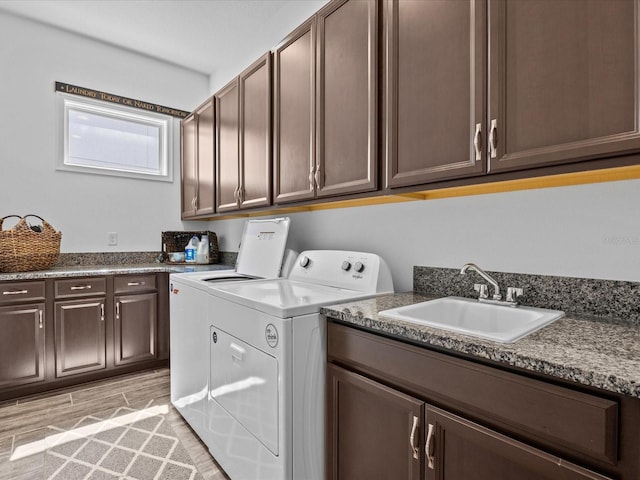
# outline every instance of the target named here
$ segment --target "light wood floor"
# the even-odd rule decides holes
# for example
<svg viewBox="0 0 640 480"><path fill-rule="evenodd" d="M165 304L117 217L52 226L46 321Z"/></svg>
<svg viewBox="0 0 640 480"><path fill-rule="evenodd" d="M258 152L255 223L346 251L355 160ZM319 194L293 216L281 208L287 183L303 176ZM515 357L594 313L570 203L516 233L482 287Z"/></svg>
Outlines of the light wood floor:
<svg viewBox="0 0 640 480"><path fill-rule="evenodd" d="M53 392L9 401L0 402L0 480L38 480L44 478L44 453L41 452L16 461L9 460L13 451L20 446L44 439L48 425L57 424L77 418L112 411L125 406L131 408L144 408L152 400L153 404L170 406L166 418L205 480L228 480L228 478L215 463L204 445L173 407L170 402L170 373L168 368L143 372L90 383Z"/></svg>

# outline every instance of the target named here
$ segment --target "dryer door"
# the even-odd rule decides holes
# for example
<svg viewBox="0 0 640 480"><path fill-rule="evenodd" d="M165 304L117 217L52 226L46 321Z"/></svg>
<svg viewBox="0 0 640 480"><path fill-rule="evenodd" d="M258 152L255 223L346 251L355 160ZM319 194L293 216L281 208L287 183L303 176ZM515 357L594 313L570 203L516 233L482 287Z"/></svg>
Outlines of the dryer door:
<svg viewBox="0 0 640 480"><path fill-rule="evenodd" d="M215 326L211 326L210 336L211 340L209 398L217 403L223 408L274 454L278 456L278 362L276 358L246 343Z"/></svg>

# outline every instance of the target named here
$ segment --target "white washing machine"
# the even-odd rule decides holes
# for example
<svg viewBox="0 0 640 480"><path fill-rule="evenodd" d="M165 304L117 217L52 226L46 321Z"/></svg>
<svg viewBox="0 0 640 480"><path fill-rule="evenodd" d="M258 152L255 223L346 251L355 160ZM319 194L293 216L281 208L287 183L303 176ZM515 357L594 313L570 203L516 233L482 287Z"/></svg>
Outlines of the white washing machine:
<svg viewBox="0 0 640 480"><path fill-rule="evenodd" d="M206 409L206 432L197 431L216 460L233 480L324 480L324 396L326 345L326 319L318 312L321 306L393 292L393 285L389 268L379 256L367 253L340 251L306 251L299 255L288 278L221 284L210 287L211 296L208 336L210 355L210 369Z"/></svg>
<svg viewBox="0 0 640 480"><path fill-rule="evenodd" d="M170 286L170 351L171 373L171 401L181 414L198 434L202 437L206 430L206 401L208 388L209 366L209 356L208 327L213 313L209 295L210 285L216 282L243 281L259 278L277 278L281 272L288 273L289 265L295 258L295 254L285 251L290 222L289 217L265 220L250 220L245 223L236 269L171 274L169 278Z"/></svg>

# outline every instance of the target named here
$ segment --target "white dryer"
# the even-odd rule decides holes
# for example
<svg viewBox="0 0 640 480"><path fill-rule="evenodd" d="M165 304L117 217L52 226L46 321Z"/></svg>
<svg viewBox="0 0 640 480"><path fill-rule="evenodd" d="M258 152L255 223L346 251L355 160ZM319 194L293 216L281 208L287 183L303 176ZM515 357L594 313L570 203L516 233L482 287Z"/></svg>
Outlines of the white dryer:
<svg viewBox="0 0 640 480"><path fill-rule="evenodd" d="M233 480L324 480L324 396L326 341L326 320L319 312L321 306L393 292L393 285L389 269L379 256L367 253L342 251L307 251L300 254L288 278L222 284L212 286L209 329L210 365L206 415L207 427L201 436L215 459Z"/></svg>
<svg viewBox="0 0 640 480"><path fill-rule="evenodd" d="M264 220L250 220L245 223L236 269L171 274L169 278L170 304L170 351L171 373L171 401L176 408L198 434L202 437L206 431L206 401L208 388L209 360L208 326L213 313L209 295L210 285L216 282L245 281L257 278L275 278L279 276L282 268L287 269L285 251L290 221L288 217Z"/></svg>

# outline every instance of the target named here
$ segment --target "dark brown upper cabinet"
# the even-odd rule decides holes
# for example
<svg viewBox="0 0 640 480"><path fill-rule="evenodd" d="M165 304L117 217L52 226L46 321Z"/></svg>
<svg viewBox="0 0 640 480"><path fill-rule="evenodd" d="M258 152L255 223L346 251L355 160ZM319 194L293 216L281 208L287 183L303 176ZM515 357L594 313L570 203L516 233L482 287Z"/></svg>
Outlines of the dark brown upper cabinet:
<svg viewBox="0 0 640 480"><path fill-rule="evenodd" d="M209 215L215 212L214 202L215 196L214 191L215 187L214 176L214 107L213 98L210 98L181 122L181 153L182 218L186 219Z"/></svg>
<svg viewBox="0 0 640 480"><path fill-rule="evenodd" d="M271 129L272 124L271 93L272 80L271 53L269 51L239 75L240 99L240 131L239 135L240 147L240 186L239 195L241 208L267 206L271 204L271 162L272 158Z"/></svg>
<svg viewBox="0 0 640 480"><path fill-rule="evenodd" d="M481 0L450 1L446 0L412 1L384 0L384 50L386 65L384 72L384 155L386 159L386 187L398 187L480 174L486 170L482 147L485 85L485 2Z"/></svg>
<svg viewBox="0 0 640 480"><path fill-rule="evenodd" d="M223 212L238 209L239 205L238 191L239 185L239 96L238 77L234 79L214 95L215 100L216 162L216 211Z"/></svg>
<svg viewBox="0 0 640 480"><path fill-rule="evenodd" d="M378 186L378 106L378 2L374 0L336 0L323 7L316 15L317 35L316 142L316 168L313 175L318 197L376 190Z"/></svg>
<svg viewBox="0 0 640 480"><path fill-rule="evenodd" d="M255 62L215 95L216 111L216 133L217 211L222 212L254 207L271 205L271 54L267 53Z"/></svg>
<svg viewBox="0 0 640 480"><path fill-rule="evenodd" d="M195 216L195 206L197 175L197 160L196 145L197 123L196 113L193 113L181 121L181 219Z"/></svg>
<svg viewBox="0 0 640 480"><path fill-rule="evenodd" d="M378 2L374 0L334 0L288 36L274 51L274 204L377 190L378 186L378 89Z"/></svg>
<svg viewBox="0 0 640 480"><path fill-rule="evenodd" d="M628 153L640 149L640 128L638 55L640 44L638 18L640 3L636 0L590 1L584 0L532 0L522 1L489 0L489 78L488 117L490 154L489 171L495 172L564 163Z"/></svg>
<svg viewBox="0 0 640 480"><path fill-rule="evenodd" d="M288 36L274 49L274 124L273 129L274 203L279 203L311 199L315 197L315 187L313 175L316 166L315 151L315 67L316 25L315 18L311 18Z"/></svg>

